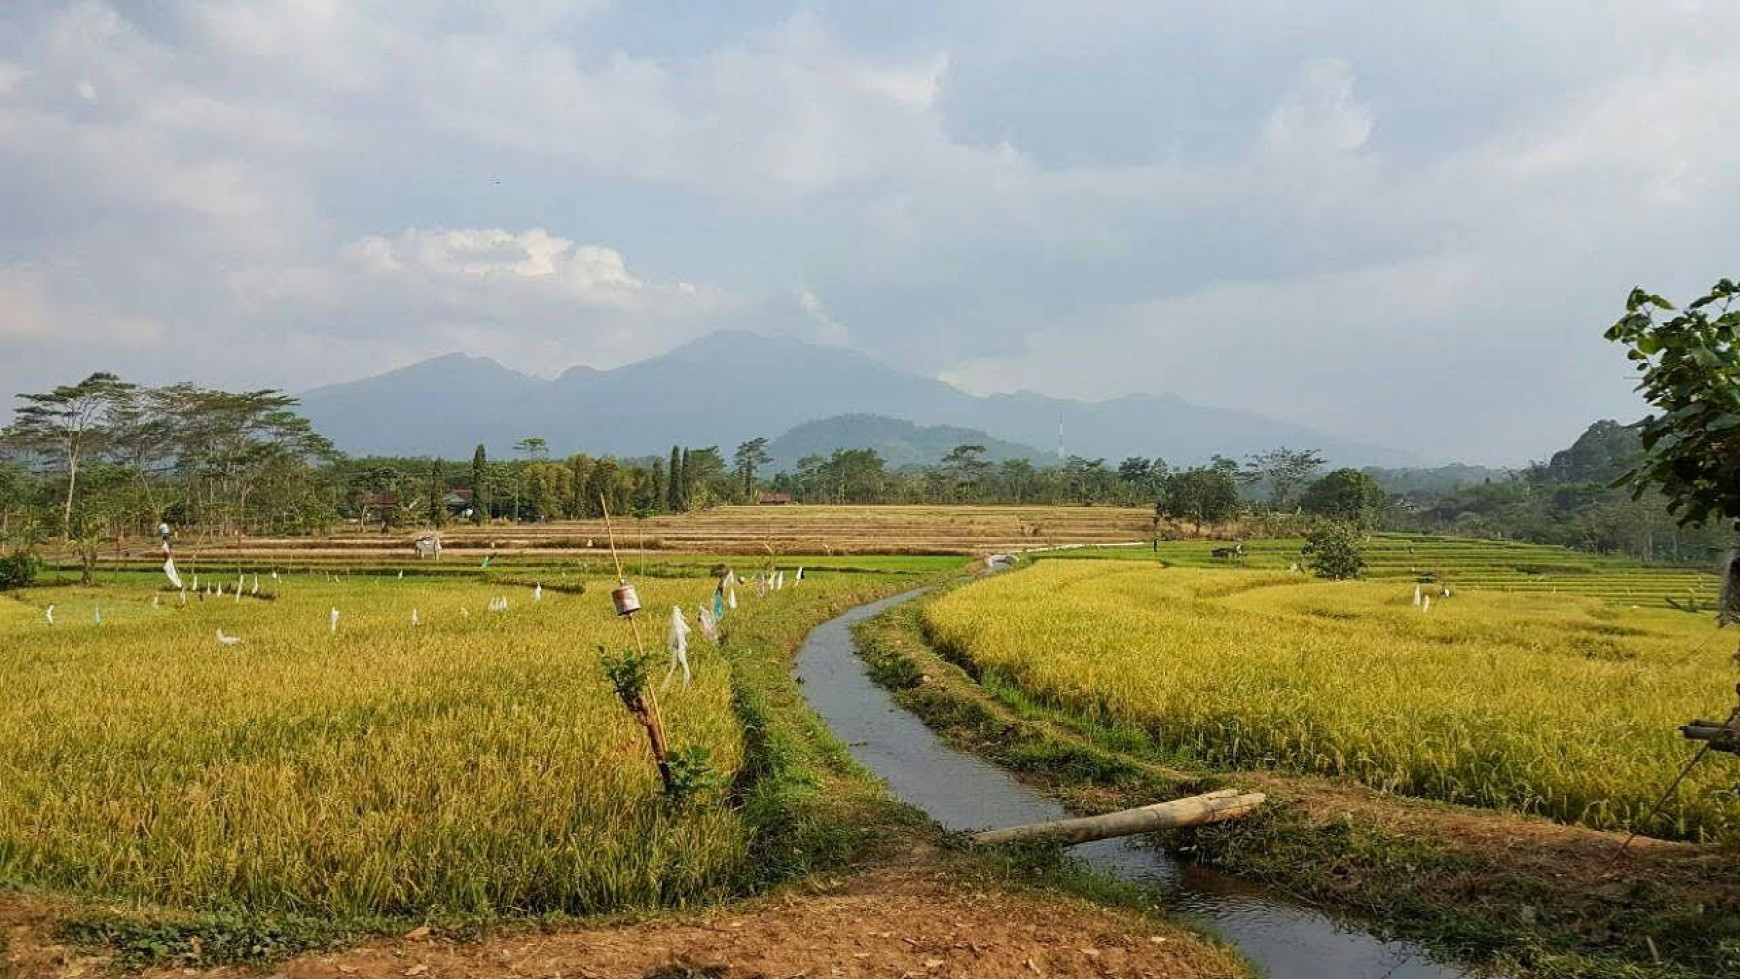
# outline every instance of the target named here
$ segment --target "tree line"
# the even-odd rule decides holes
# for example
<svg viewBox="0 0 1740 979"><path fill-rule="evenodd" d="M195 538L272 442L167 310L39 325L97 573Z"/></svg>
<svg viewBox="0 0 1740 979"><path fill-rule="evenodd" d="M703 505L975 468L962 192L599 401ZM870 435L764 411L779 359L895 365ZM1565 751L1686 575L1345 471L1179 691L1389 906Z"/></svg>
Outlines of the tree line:
<svg viewBox="0 0 1740 979"><path fill-rule="evenodd" d="M22 394L12 422L0 434L0 537L15 545L56 538L91 549L99 542L149 538L160 521L198 535L314 534L351 520L388 529L463 521L546 521L614 515L643 516L763 500L803 503L1020 504L1124 505L1152 508L1156 520L1203 530L1243 521L1252 533L1302 533L1305 519L1325 518L1361 529L1396 529L1545 542L1654 560L1699 561L1726 543L1721 528L1681 527L1655 490L1638 495L1611 485L1644 455L1639 426L1600 421L1571 447L1517 474L1425 491L1410 471L1330 469L1317 450L1281 447L1239 461L1217 455L1205 464L1174 467L1159 457L1129 456L1118 462L1074 456L1051 466L1022 458L991 460L984 445L959 444L934 465L891 469L873 448L854 448L807 456L775 473L765 437L746 440L727 456L719 446L672 446L666 455L626 458L578 453L554 459L544 438L520 438L508 459L492 459L480 444L469 461L414 457L346 457L297 413L294 397L275 390L229 392L184 384L149 388L103 373L45 392Z"/></svg>

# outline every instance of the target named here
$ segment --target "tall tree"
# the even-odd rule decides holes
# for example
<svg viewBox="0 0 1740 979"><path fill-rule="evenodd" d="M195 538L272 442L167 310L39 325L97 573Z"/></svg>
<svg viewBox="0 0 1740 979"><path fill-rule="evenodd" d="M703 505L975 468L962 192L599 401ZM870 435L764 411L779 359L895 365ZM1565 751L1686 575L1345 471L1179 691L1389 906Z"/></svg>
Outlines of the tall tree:
<svg viewBox="0 0 1740 979"><path fill-rule="evenodd" d="M667 509L675 514L683 511L682 492L682 483L683 479L681 453L678 446L672 445L668 469L667 500Z"/></svg>
<svg viewBox="0 0 1740 979"><path fill-rule="evenodd" d="M1246 483L1264 485L1268 490L1271 504L1278 512L1293 509L1299 490L1325 462L1316 450L1296 450L1284 447L1250 455L1250 463L1240 478Z"/></svg>
<svg viewBox="0 0 1740 979"><path fill-rule="evenodd" d="M1127 486L1138 491L1146 491L1152 472L1152 462L1144 457L1131 455L1120 462L1117 471L1119 480Z"/></svg>
<svg viewBox="0 0 1740 979"><path fill-rule="evenodd" d="M178 450L180 465L193 471L206 485L208 499L216 502L223 529L241 531L247 527L254 492L277 471L338 458L332 443L314 430L307 420L296 413L297 398L269 388L238 393L178 386L177 390L189 420L182 428Z"/></svg>
<svg viewBox="0 0 1740 979"><path fill-rule="evenodd" d="M692 453L690 449L685 447L680 454L681 469L681 476L678 482L679 488L678 492L679 512L685 512L691 507L694 497L695 474L692 464Z"/></svg>
<svg viewBox="0 0 1740 979"><path fill-rule="evenodd" d="M525 437L514 444L514 450L523 455L530 461L542 461L548 457L548 445L544 437Z"/></svg>
<svg viewBox="0 0 1740 979"><path fill-rule="evenodd" d="M727 464L718 446L710 446L686 451L684 456L685 502L688 508L703 507L734 495L734 483L727 478Z"/></svg>
<svg viewBox="0 0 1740 979"><path fill-rule="evenodd" d="M1015 503L1023 503L1029 501L1034 491L1037 478L1037 469L1030 460L1017 458L1003 461L998 468L998 479L1001 492L1005 498Z"/></svg>
<svg viewBox="0 0 1740 979"><path fill-rule="evenodd" d="M480 443L476 447L472 458L470 484L472 499L472 523L480 525L489 519L490 495L488 480L488 464L485 446Z"/></svg>
<svg viewBox="0 0 1740 979"><path fill-rule="evenodd" d="M1090 460L1080 456L1069 456L1063 467L1064 479L1075 502L1083 504L1097 503L1106 497L1112 478L1111 472L1106 469L1104 458Z"/></svg>
<svg viewBox="0 0 1740 979"><path fill-rule="evenodd" d="M1306 512L1339 520L1359 528L1372 526L1385 504L1387 497L1380 485L1368 474L1359 470L1344 468L1335 470L1309 484L1300 496L1300 505Z"/></svg>
<svg viewBox="0 0 1740 979"><path fill-rule="evenodd" d="M443 475L443 465L441 459L437 457L431 463L429 478L429 519L431 524L437 528L443 527L446 522L447 511L446 500L447 489Z"/></svg>
<svg viewBox="0 0 1740 979"><path fill-rule="evenodd" d="M1740 284L1725 278L1681 312L1661 297L1635 287L1628 298L1625 314L1606 333L1607 338L1627 346L1627 356L1643 373L1637 388L1657 411L1641 423L1642 460L1619 480L1632 485L1638 498L1652 485L1666 496L1668 509L1684 526L1726 521L1740 535L1740 307ZM1721 616L1724 621L1740 621L1740 547L1727 555ZM1677 313L1657 323L1657 310Z"/></svg>
<svg viewBox="0 0 1740 979"><path fill-rule="evenodd" d="M73 530L73 513L81 464L107 446L112 433L113 415L130 399L137 386L120 380L115 374L99 372L74 385L61 385L48 392L18 394L24 405L16 409L13 423L4 432L5 442L21 452L50 460L54 471L64 473L67 484L62 506L62 535L70 540Z"/></svg>
<svg viewBox="0 0 1740 979"><path fill-rule="evenodd" d="M598 501L590 496L590 489L592 482L592 473L597 463L584 453L578 453L568 458L567 464L571 474L571 496L567 509L570 517L579 518L598 514Z"/></svg>
<svg viewBox="0 0 1740 979"><path fill-rule="evenodd" d="M743 495L746 502L753 502L755 491L755 473L759 467L771 462L771 457L766 450L768 441L765 437L757 437L739 445L733 455L737 474L742 481Z"/></svg>
<svg viewBox="0 0 1740 979"><path fill-rule="evenodd" d="M657 510L668 506L665 463L656 457L652 462L651 467L649 492L650 500L650 509Z"/></svg>
<svg viewBox="0 0 1740 979"><path fill-rule="evenodd" d="M1157 512L1163 515L1192 520L1198 527L1227 520L1238 512L1238 494L1235 479L1236 465L1218 457L1209 466L1177 471L1170 475Z"/></svg>
<svg viewBox="0 0 1740 979"><path fill-rule="evenodd" d="M951 449L941 460L941 469L953 484L956 495L963 499L974 499L978 497L986 476L992 465L984 457L986 446L979 444L960 444Z"/></svg>

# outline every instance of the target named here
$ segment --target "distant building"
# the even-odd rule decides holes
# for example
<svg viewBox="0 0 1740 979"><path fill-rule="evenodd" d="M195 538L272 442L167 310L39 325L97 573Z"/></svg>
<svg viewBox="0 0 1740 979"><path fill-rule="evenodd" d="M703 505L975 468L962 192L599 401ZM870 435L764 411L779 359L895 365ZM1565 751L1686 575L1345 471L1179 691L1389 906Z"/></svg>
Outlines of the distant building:
<svg viewBox="0 0 1740 979"><path fill-rule="evenodd" d="M757 498L758 505L785 505L792 503L792 498L789 494L774 492L760 492Z"/></svg>
<svg viewBox="0 0 1740 979"><path fill-rule="evenodd" d="M473 505L473 490L468 487L450 489L443 498L443 503L448 513L462 513L470 510Z"/></svg>

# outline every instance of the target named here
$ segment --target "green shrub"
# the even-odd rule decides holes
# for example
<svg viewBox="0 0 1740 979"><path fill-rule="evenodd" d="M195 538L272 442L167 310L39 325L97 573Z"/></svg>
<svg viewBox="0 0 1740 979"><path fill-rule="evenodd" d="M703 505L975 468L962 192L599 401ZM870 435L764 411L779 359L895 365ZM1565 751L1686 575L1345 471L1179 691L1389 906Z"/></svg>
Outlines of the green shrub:
<svg viewBox="0 0 1740 979"><path fill-rule="evenodd" d="M1310 533L1302 550L1306 565L1319 577L1334 580L1356 579L1366 564L1360 545L1359 535L1349 526L1337 523L1324 523Z"/></svg>
<svg viewBox="0 0 1740 979"><path fill-rule="evenodd" d="M18 551L0 558L0 591L22 588L31 585L35 581L40 563L35 554L28 551Z"/></svg>

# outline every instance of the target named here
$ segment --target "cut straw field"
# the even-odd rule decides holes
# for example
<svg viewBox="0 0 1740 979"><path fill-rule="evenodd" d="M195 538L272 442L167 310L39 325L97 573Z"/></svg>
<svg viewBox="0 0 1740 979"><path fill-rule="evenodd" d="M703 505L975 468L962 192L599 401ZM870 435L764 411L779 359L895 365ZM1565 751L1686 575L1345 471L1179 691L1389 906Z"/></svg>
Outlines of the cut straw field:
<svg viewBox="0 0 1740 979"><path fill-rule="evenodd" d="M1719 759L1695 772L1659 816L1649 819L1649 808L1691 753L1675 728L1694 716L1725 716L1731 705L1731 641L1716 642L1713 618L1660 609L1633 609L1596 598L1465 589L1421 612L1410 581L1324 582L1286 571L1206 570L1057 559L955 591L929 606L925 624L939 647L984 671L987 687L1012 687L1074 715L1121 728L1156 755L1224 768L1275 768L1351 778L1395 793L1533 813L1601 828L1638 829L1667 838L1740 839L1740 806L1730 789L1737 773Z"/></svg>
<svg viewBox="0 0 1740 979"><path fill-rule="evenodd" d="M1152 509L1102 506L785 505L781 506L725 506L617 522L618 543L625 549L717 554L917 555L962 554L1068 545L1107 544L1147 539L1152 529ZM376 527L351 524L330 534L305 537L184 540L179 546L217 557L300 562L369 559L385 555L409 555L411 539L422 531L404 527L383 535ZM449 525L440 532L449 555L475 558L483 553L551 555L604 554L607 530L600 519L529 524Z"/></svg>
<svg viewBox="0 0 1740 979"><path fill-rule="evenodd" d="M0 881L179 908L335 915L577 913L689 902L740 890L753 875L745 818L713 795L705 805L678 807L663 800L641 731L617 702L598 662L597 644L625 648L631 639L600 582L581 595L476 581L305 574L272 581L267 573L260 597L216 597L179 606L158 577L110 574L99 588L37 588L0 604ZM697 631L693 636L694 685L661 695L673 746L703 746L720 776L736 773L746 752L727 662ZM648 644L660 649L673 602L693 612L712 582L680 579L640 582ZM863 576L812 576L802 584L804 602L865 585ZM742 625L786 602L791 591L745 600ZM507 611L486 611L497 597L508 598Z"/></svg>

